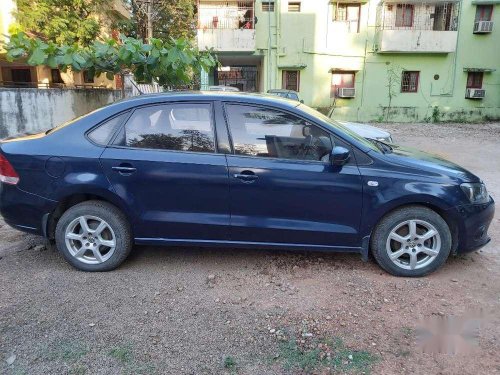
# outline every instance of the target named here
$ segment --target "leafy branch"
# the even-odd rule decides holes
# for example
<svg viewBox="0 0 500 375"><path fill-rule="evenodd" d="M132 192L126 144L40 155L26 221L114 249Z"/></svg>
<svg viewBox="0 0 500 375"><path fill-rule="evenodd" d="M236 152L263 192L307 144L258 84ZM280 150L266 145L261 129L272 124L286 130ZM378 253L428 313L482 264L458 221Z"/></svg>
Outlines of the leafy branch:
<svg viewBox="0 0 500 375"><path fill-rule="evenodd" d="M97 41L86 47L81 47L77 45L57 44L51 41L44 41L38 38L30 38L25 33L21 32L11 36L9 43L5 46L8 61L25 60L31 66L45 65L53 69L57 68L66 73L67 69L78 72L85 70L90 77L106 74L107 79L113 79L114 75L134 74L136 81L150 83L154 81L161 85L174 85L187 83L197 74L203 70L207 71L216 66L218 62L213 50L200 51L191 45L189 41L182 39L171 39L167 41L153 38L146 44L142 40L120 35L120 42L113 39L107 39L103 41Z"/></svg>

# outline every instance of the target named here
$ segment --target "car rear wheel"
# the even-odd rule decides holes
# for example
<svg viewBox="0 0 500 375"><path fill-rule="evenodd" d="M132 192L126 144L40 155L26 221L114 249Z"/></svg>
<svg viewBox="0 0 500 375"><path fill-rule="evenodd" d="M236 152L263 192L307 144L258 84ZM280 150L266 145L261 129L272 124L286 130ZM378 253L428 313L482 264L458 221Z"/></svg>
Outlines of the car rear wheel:
<svg viewBox="0 0 500 375"><path fill-rule="evenodd" d="M371 244L372 252L377 262L383 269L392 274L398 276L420 277L435 271L445 262L449 255L452 243L450 230L444 219L434 211L428 208L419 206L410 206L396 210L385 216L377 226L373 234Z"/></svg>
<svg viewBox="0 0 500 375"><path fill-rule="evenodd" d="M125 260L132 248L132 240L128 223L124 215L114 206L108 203L100 201L87 201L76 205L68 209L58 221L55 234L57 247L70 264L83 271L108 271L116 268Z"/></svg>

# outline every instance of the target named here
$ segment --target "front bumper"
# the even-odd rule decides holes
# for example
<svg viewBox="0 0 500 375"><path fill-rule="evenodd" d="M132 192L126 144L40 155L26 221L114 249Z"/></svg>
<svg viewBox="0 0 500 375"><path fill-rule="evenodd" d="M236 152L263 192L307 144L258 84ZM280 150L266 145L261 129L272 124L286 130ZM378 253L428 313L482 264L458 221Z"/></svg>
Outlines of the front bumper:
<svg viewBox="0 0 500 375"><path fill-rule="evenodd" d="M56 207L58 202L30 193L24 191L15 186L0 183L0 214L4 219L7 224L16 229L27 232L40 235L44 235L45 231L43 227L44 220L44 216L48 213L52 212Z"/></svg>
<svg viewBox="0 0 500 375"><path fill-rule="evenodd" d="M458 227L458 231L456 253L465 253L477 250L489 243L491 239L488 235L488 228L494 216L495 208L495 201L490 197L488 202L483 204L473 204L460 206L452 208L448 212L454 219Z"/></svg>

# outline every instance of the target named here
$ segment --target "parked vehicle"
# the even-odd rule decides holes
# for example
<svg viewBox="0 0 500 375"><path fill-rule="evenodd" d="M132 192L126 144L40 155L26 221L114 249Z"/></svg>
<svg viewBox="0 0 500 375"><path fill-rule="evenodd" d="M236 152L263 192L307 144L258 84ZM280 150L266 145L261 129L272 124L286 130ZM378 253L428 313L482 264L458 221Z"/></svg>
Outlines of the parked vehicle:
<svg viewBox="0 0 500 375"><path fill-rule="evenodd" d="M392 136L388 131L377 128L371 125L337 120L341 124L353 131L359 135L365 138L376 140L388 143L393 143ZM270 94L293 100L303 102L299 97L298 93L294 91L290 90L282 89L272 89L267 91Z"/></svg>
<svg viewBox="0 0 500 375"><path fill-rule="evenodd" d="M58 248L69 263L82 271L111 271L126 259L134 244L246 247L355 252L367 260L370 252L380 266L395 276L423 276L439 268L451 254L476 250L490 241L487 231L494 214L494 203L482 181L472 173L450 162L419 151L366 139L309 107L279 98L245 94L206 93L163 93L120 101L44 133L0 142L0 212L7 223L17 229L55 239Z"/></svg>
<svg viewBox="0 0 500 375"><path fill-rule="evenodd" d="M208 91L225 91L234 92L238 92L240 91L237 87L220 85L218 86L210 86L208 87Z"/></svg>
<svg viewBox="0 0 500 375"><path fill-rule="evenodd" d="M292 100L303 102L299 97L298 93L296 91L284 89L271 89L266 92L269 94Z"/></svg>

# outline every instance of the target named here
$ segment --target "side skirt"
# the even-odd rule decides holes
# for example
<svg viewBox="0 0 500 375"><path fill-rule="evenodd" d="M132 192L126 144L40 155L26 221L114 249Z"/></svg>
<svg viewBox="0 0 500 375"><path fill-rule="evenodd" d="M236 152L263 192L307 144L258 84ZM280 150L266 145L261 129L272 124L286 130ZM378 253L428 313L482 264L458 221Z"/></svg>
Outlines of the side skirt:
<svg viewBox="0 0 500 375"><path fill-rule="evenodd" d="M338 246L316 245L285 243L250 242L242 241L229 241L207 240L181 239L155 238L135 238L135 243L138 245L155 245L178 246L191 246L214 247L250 248L267 249L277 249L301 251L307 251L344 252L365 254L365 250L361 247L344 247Z"/></svg>

